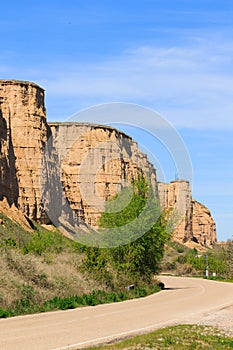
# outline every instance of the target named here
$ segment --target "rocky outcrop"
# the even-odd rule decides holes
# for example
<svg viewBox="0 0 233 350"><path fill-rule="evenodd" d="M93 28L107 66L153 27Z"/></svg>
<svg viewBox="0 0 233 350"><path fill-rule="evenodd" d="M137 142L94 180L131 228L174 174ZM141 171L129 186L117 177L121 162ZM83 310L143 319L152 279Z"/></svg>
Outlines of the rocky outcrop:
<svg viewBox="0 0 233 350"><path fill-rule="evenodd" d="M127 135L111 127L84 123L49 123L52 133L53 143L58 155L58 164L61 171L61 180L66 197L79 223L86 223L94 227L98 226L98 220L104 208L105 202L119 192L121 188L127 185L141 173L145 176L150 179L155 191L157 190L156 181L156 172L152 165L148 160L146 155L139 151L137 144Z"/></svg>
<svg viewBox="0 0 233 350"><path fill-rule="evenodd" d="M10 204L14 203L22 212L32 219L39 220L43 217L43 204L41 201L41 187L40 182L42 158L45 145L47 141L48 133L48 127L46 122L46 118L44 102L44 90L34 83L27 82L2 80L0 83L0 92L1 110L0 114L1 134L1 145L2 149L0 163L1 161L1 196L6 198Z"/></svg>
<svg viewBox="0 0 233 350"><path fill-rule="evenodd" d="M177 240L183 243L189 242L191 241L211 247L217 240L216 235L216 226L209 210L203 205L193 199L192 196L189 182L184 180L177 180L168 184L164 183L158 183L158 191L161 205L165 208L172 208L175 225L175 229L173 237Z"/></svg>
<svg viewBox="0 0 233 350"><path fill-rule="evenodd" d="M18 224L27 231L32 231L31 223L30 222L20 210L16 207L14 203L10 205L5 197L4 199L0 201L0 212L7 217L11 219L11 221L12 221ZM1 224L4 225L4 219L2 220L1 218Z"/></svg>
<svg viewBox="0 0 233 350"><path fill-rule="evenodd" d="M65 218L69 223L77 225L84 224L96 227L106 200L113 197L119 190L142 173L150 179L155 193L159 195L162 208L175 208L176 215L178 222L175 232L175 238L183 242L192 241L211 246L216 240L216 231L215 224L208 209L193 199L188 181L174 181L169 184L157 183L155 170L145 155L138 148L137 143L127 135L111 127L84 123L47 123L44 102L44 90L34 83L18 81L0 80L0 201L5 201L2 207L6 213L9 206L14 214L18 209L29 218L45 224L51 221L57 225L60 216Z"/></svg>
<svg viewBox="0 0 233 350"><path fill-rule="evenodd" d="M0 200L6 198L10 206L14 205L29 218L44 223L51 221L57 225L57 216L62 215L69 218L69 222L84 223L96 226L100 214L106 200L115 195L126 182L136 178L141 171L150 178L156 191L156 175L155 170L144 154L139 151L136 142L123 133L111 127L79 123L57 123L47 124L44 102L44 90L34 83L19 81L1 80L0 85L0 186ZM49 208L49 218L45 210Z"/></svg>
<svg viewBox="0 0 233 350"><path fill-rule="evenodd" d="M198 243L200 242L201 243L205 245L210 246L217 241L216 232L216 225L213 219L209 210L202 204L194 200L192 200L192 224L193 236Z"/></svg>
<svg viewBox="0 0 233 350"><path fill-rule="evenodd" d="M18 183L16 177L15 158L14 149L12 143L11 130L7 124L7 120L3 118L2 107L3 99L0 99L0 198L1 202L5 197L10 205L17 204L18 198Z"/></svg>

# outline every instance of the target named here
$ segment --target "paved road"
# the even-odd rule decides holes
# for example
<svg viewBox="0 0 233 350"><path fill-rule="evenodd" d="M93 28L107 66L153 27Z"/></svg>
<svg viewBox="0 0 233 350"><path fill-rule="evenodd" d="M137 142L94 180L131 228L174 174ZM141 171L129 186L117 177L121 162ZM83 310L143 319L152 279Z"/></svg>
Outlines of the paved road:
<svg viewBox="0 0 233 350"><path fill-rule="evenodd" d="M106 341L122 338L128 335L143 333L167 325L186 322L195 323L203 317L224 307L233 305L233 284L196 279L164 276L160 278L164 282L167 289L161 292L142 299L132 300L119 303L108 304L71 310L46 313L42 314L23 316L0 320L0 350L54 350L75 349L84 347Z"/></svg>

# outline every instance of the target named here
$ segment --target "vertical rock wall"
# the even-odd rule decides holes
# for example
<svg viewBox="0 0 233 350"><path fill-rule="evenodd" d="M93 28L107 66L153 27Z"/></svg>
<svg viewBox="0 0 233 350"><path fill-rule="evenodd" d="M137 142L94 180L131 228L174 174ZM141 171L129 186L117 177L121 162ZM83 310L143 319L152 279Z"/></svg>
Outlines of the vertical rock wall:
<svg viewBox="0 0 233 350"><path fill-rule="evenodd" d="M202 204L198 202L193 200L192 203L192 225L193 235L198 243L199 242L200 242L205 245L210 246L217 241L216 236L216 225L213 219L209 210Z"/></svg>
<svg viewBox="0 0 233 350"><path fill-rule="evenodd" d="M184 243L189 241L193 241L204 245L211 246L216 242L216 226L209 210L201 204L194 200L192 197L190 186L188 181L182 180L177 180L168 184L164 183L158 183L159 196L162 207L167 208L174 208L174 215L176 223L174 234L174 238Z"/></svg>
<svg viewBox="0 0 233 350"><path fill-rule="evenodd" d="M2 111L2 104L3 100L0 98L0 202L5 198L8 202L9 206L13 204L17 205L18 201L18 193L19 195L18 186L18 182L16 177L15 162L15 158L14 149L12 144L11 131L7 124L7 121L4 119Z"/></svg>
<svg viewBox="0 0 233 350"><path fill-rule="evenodd" d="M3 187L3 195L7 197L10 201L14 201L17 205L19 209L32 219L40 220L42 213L40 175L42 158L44 146L47 141L47 127L44 102L44 90L34 83L18 81L6 81L0 80L0 87L1 111L0 122L2 127L1 143L3 144L3 148L7 148L8 156L8 167L4 166L5 172L1 172L2 180L6 188ZM9 175L12 184L10 186L6 180Z"/></svg>
<svg viewBox="0 0 233 350"><path fill-rule="evenodd" d="M140 172L149 177L156 191L156 175L155 170L148 160L146 156L138 150L137 144L128 136L112 127L81 123L49 123L52 132L53 144L58 153L59 163L61 170L61 179L66 197L76 217L80 223L86 223L92 226L98 226L98 219L104 208L105 201L112 197L124 186L126 181L130 182L137 177Z"/></svg>
<svg viewBox="0 0 233 350"><path fill-rule="evenodd" d="M106 200L112 197L128 182L137 177L140 172L149 177L154 188L155 193L159 195L161 205L165 208L174 208L178 222L175 232L175 238L183 242L192 241L211 246L216 240L216 230L215 223L208 209L193 199L188 181L174 181L169 184L157 183L155 170L144 154L139 150L136 142L123 133L111 127L84 123L53 123L47 124L44 102L44 90L34 83L17 81L0 80L0 201L7 201L3 208L13 205L30 218L42 223L50 220L45 215L44 205L52 211L52 222L56 223L57 217L63 212L72 222L88 224L96 227Z"/></svg>
<svg viewBox="0 0 233 350"><path fill-rule="evenodd" d="M163 183L159 182L158 187L160 202L162 207L167 208L172 208L174 211L174 220L177 224L174 235L176 239L182 241L192 239L192 222L191 218L192 196L190 187L188 181L182 180L177 181L173 181L170 183Z"/></svg>

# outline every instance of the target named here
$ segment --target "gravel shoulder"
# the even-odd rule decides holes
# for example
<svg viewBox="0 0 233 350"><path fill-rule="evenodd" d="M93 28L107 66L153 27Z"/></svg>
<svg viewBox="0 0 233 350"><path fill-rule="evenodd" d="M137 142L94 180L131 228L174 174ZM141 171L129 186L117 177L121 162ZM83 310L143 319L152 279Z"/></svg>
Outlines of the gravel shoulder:
<svg viewBox="0 0 233 350"><path fill-rule="evenodd" d="M207 325L216 327L221 330L223 330L226 335L229 336L233 336L233 304L229 307L227 307L210 314L204 316L197 324L202 325Z"/></svg>

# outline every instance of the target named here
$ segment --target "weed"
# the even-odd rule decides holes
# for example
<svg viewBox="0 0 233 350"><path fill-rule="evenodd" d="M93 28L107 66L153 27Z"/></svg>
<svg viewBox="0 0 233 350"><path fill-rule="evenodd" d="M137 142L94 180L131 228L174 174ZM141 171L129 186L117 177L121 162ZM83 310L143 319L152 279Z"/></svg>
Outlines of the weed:
<svg viewBox="0 0 233 350"><path fill-rule="evenodd" d="M179 325L177 326L164 328L144 335L138 336L119 342L109 345L92 348L88 349L103 350L115 350L119 349L123 350L144 349L157 349L162 350L162 349L185 350L198 349L202 350L223 349L229 349L233 348L233 339L226 336L217 329L210 327L191 325Z"/></svg>

